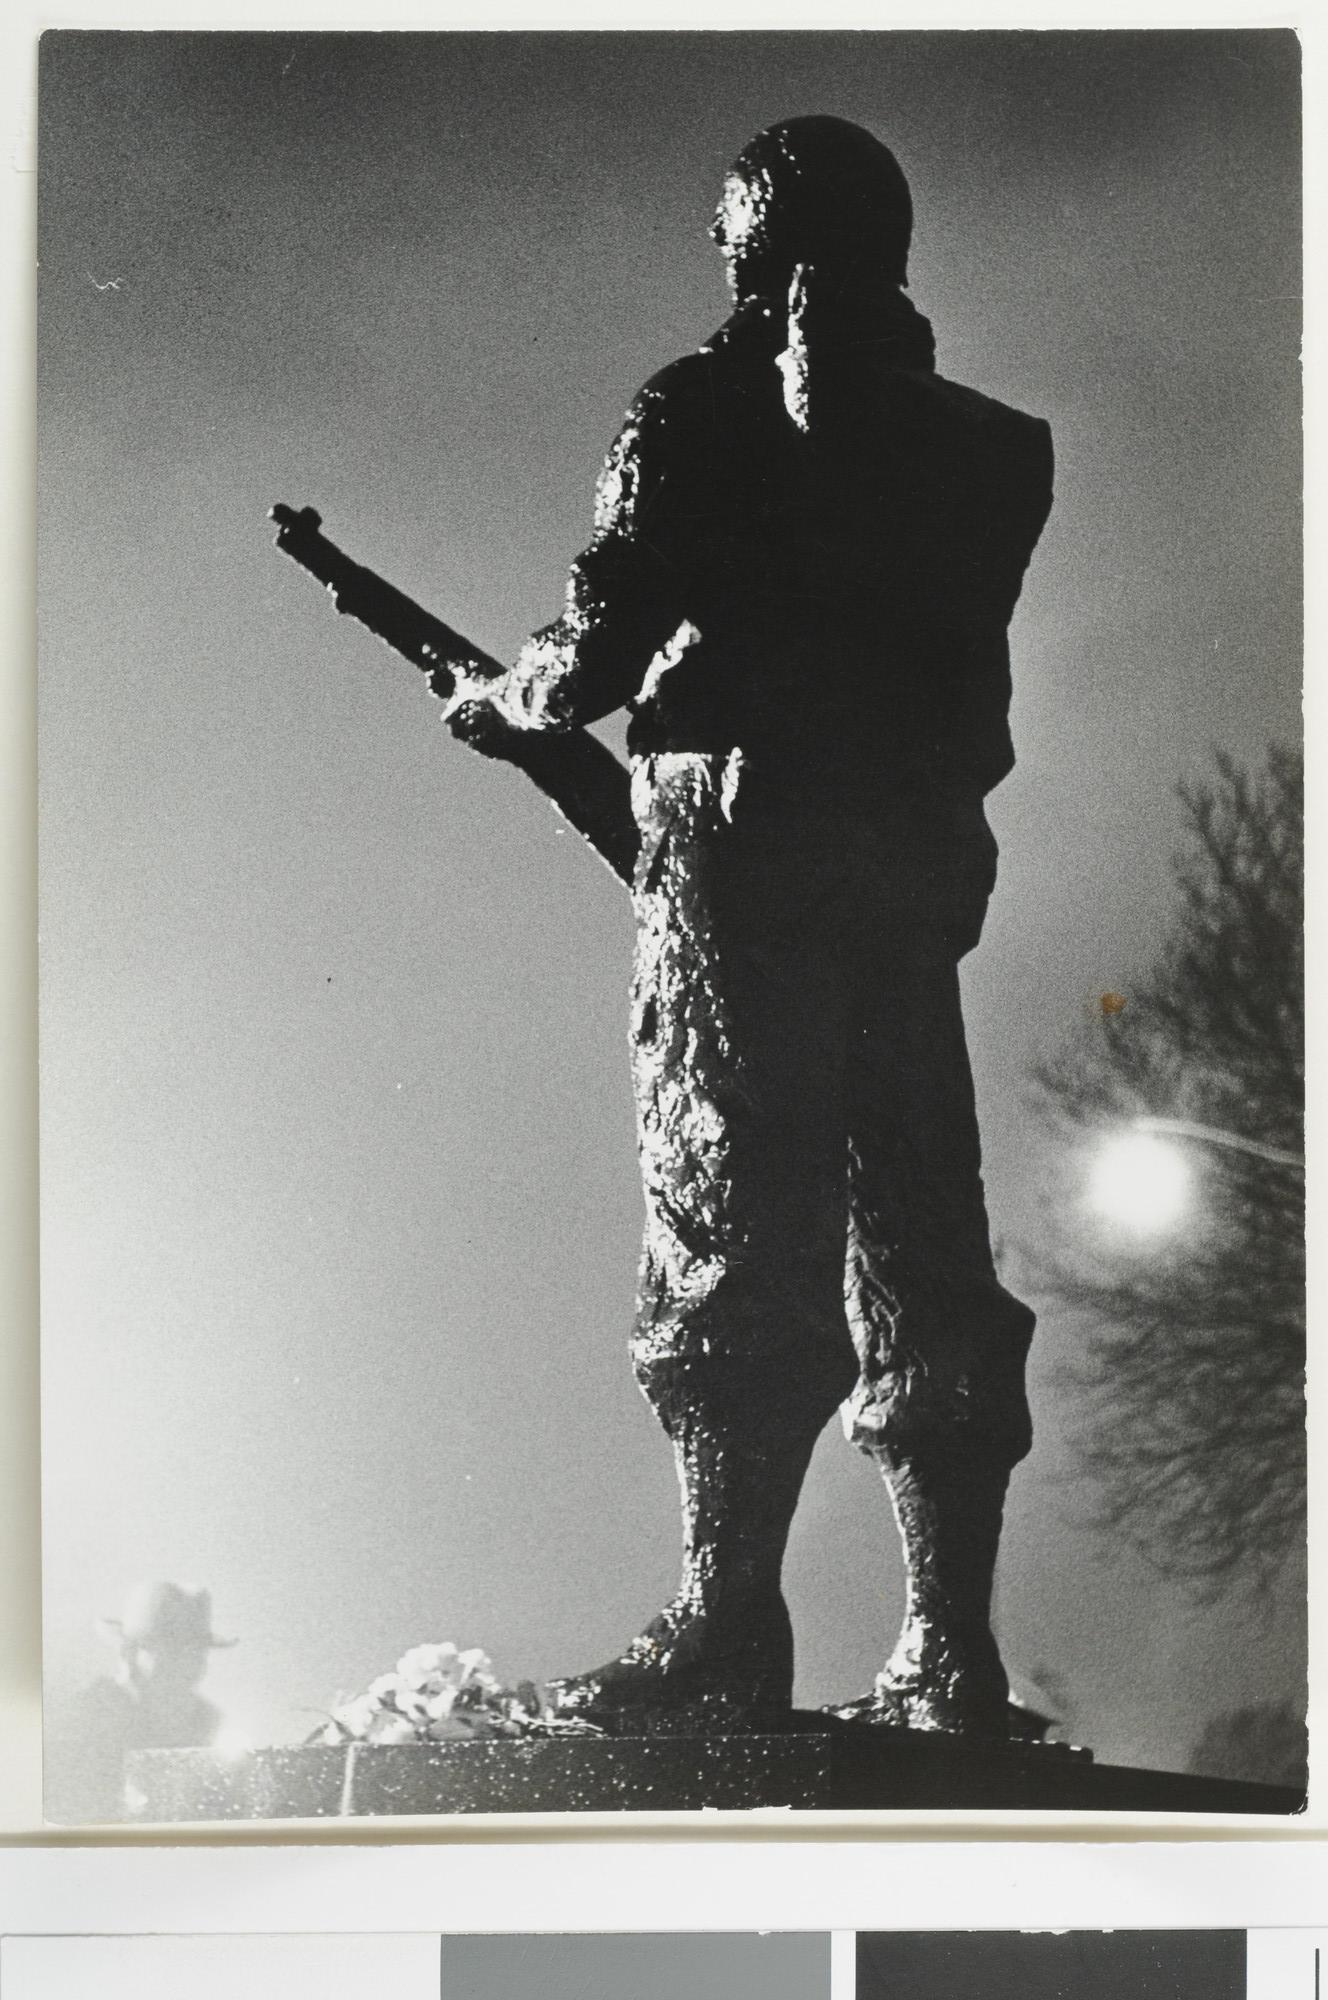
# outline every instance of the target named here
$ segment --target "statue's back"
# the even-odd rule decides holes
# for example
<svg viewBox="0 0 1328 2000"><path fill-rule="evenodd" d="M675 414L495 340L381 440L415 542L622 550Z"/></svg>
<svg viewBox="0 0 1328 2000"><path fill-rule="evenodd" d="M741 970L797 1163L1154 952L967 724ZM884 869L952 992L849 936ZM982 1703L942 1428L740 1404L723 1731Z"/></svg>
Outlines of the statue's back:
<svg viewBox="0 0 1328 2000"><path fill-rule="evenodd" d="M795 418L786 357L769 322L738 314L704 349L655 377L636 406L646 411L635 474L656 497L642 518L676 574L696 635L667 670L650 678L634 729L634 747L745 752L839 781L852 768L986 792L1013 762L1006 720L1010 693L1006 631L1026 566L1051 504L1052 452L1047 425L923 368L893 366L868 342L830 355Z"/></svg>

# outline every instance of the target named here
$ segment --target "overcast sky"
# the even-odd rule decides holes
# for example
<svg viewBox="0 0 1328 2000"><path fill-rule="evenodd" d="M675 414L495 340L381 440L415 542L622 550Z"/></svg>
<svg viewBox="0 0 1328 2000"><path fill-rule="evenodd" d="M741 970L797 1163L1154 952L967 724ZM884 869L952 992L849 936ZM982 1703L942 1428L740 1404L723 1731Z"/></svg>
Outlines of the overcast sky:
<svg viewBox="0 0 1328 2000"><path fill-rule="evenodd" d="M586 1667L617 1650L674 1586L677 1530L671 1459L626 1365L640 1214L625 1052L628 899L518 776L471 759L447 738L421 685L268 545L270 503L317 504L334 538L500 655L557 610L566 563L587 538L594 472L637 385L725 316L722 272L704 231L727 160L772 118L820 110L863 121L895 149L915 191L911 295L935 323L941 371L1051 420L1058 496L1014 625L1016 772L992 801L1003 875L966 990L996 1233L1035 1240L1046 1145L1022 1098L1027 1068L1144 965L1166 926L1178 778L1201 774L1215 746L1249 759L1299 731L1297 47L1288 33L539 36L47 35L41 99L41 575L44 1329L49 1670L58 1685L105 1665L90 1628L140 1575L208 1583L227 1635L210 1688L258 1739L303 1734L317 1709L430 1637L484 1645L512 1678ZM999 1593L1011 1667L1055 1669L1101 1757L1176 1764L1209 1710L1295 1688L1297 1618L1188 1608L1075 1524L1049 1319L1039 1335L1036 1452L1017 1477ZM815 1463L789 1557L802 1700L859 1694L882 1661L900 1606L888 1510L871 1468L829 1433Z"/></svg>

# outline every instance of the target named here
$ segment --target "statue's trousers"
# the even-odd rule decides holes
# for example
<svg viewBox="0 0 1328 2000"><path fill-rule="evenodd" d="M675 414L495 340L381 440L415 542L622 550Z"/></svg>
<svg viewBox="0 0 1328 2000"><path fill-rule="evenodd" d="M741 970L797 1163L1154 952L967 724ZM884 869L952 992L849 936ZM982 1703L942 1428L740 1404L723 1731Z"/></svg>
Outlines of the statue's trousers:
<svg viewBox="0 0 1328 2000"><path fill-rule="evenodd" d="M858 803L826 778L812 789L742 758L675 752L636 760L632 796L642 841L634 892L638 927L630 1037L647 1217L633 1358L640 1383L670 1434L695 1421L752 1449L821 1425L841 1403L850 1436L883 1459L932 1445L969 1447L1008 1469L1030 1446L1023 1371L1034 1315L1000 1286L992 1260L972 1084L960 1008L958 961L977 939L995 876L995 846L978 799L916 794Z"/></svg>

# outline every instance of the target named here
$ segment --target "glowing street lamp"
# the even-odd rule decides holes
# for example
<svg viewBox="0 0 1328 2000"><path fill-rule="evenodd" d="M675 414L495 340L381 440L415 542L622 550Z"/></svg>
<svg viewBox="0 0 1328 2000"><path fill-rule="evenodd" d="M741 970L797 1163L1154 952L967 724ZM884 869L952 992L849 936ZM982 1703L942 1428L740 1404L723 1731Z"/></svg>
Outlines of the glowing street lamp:
<svg viewBox="0 0 1328 2000"><path fill-rule="evenodd" d="M1159 1236L1175 1226L1190 1204L1193 1171L1181 1148L1166 1139L1137 1126L1114 1134L1102 1147L1094 1163L1089 1190L1091 1206L1104 1216L1140 1236Z"/></svg>
<svg viewBox="0 0 1328 2000"><path fill-rule="evenodd" d="M1095 1162L1090 1183L1090 1204L1102 1215L1142 1236L1158 1236L1175 1225L1188 1207L1193 1185L1193 1171L1182 1147L1169 1142L1174 1138L1193 1140L1240 1152L1304 1172L1302 1156L1226 1130L1182 1119L1143 1116L1105 1142Z"/></svg>

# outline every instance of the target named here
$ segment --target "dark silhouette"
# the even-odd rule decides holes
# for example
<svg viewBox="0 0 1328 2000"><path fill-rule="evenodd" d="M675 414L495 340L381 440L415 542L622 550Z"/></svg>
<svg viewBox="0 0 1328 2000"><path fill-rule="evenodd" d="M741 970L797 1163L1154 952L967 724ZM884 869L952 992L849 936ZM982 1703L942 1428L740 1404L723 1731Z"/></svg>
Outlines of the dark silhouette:
<svg viewBox="0 0 1328 2000"><path fill-rule="evenodd" d="M215 1742L222 1720L221 1712L199 1692L212 1651L236 1643L216 1637L211 1628L211 1595L206 1589L190 1590L168 1581L140 1585L129 1594L120 1619L103 1619L101 1628L119 1649L116 1677L99 1679L84 1691L69 1729L60 1733L66 1748L63 1770L52 1771L48 1790L59 1818L86 1823L120 1820L126 1816L125 1757L138 1749L205 1747Z"/></svg>
<svg viewBox="0 0 1328 2000"><path fill-rule="evenodd" d="M999 1285L991 1257L956 965L979 937L997 858L981 802L1011 768L1007 626L1052 497L1048 427L937 375L930 326L904 293L912 216L906 179L884 145L843 120L806 117L761 133L729 171L712 230L737 303L718 334L651 380L633 405L599 481L594 541L573 567L563 617L533 638L503 679L459 687L449 720L478 749L519 759L529 732L570 731L626 705L639 839L632 1039L647 1220L633 1358L640 1383L674 1445L682 1488L686 1554L678 1595L614 1663L557 1685L562 1707L620 1731L776 1724L791 1705L793 1649L779 1575L788 1531L816 1436L844 1399L851 1436L883 1466L906 1543L910 1583L902 1636L874 1691L850 1712L873 1721L1005 1733L1007 1688L988 1613L1005 1486L1030 1437L1022 1374L1034 1316Z"/></svg>

